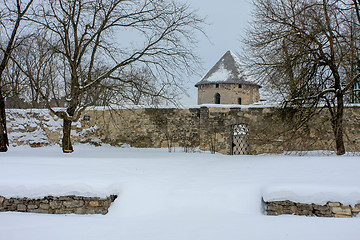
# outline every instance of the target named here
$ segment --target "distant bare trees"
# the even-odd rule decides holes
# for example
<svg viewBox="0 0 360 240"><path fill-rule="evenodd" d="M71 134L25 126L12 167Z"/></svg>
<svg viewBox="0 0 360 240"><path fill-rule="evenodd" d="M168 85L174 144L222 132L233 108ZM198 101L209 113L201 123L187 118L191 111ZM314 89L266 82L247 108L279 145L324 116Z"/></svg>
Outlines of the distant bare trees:
<svg viewBox="0 0 360 240"><path fill-rule="evenodd" d="M359 96L356 87L359 82L360 72L360 27L359 0L307 0L303 1L291 0L254 0L255 10L253 23L246 41L251 62L254 71L264 83L269 84L278 96L282 96L284 107L292 109L292 113L300 114L298 127L304 124L322 108L327 108L329 113L335 141L337 154L341 155L345 153L345 148L343 138L343 125L344 103L354 97Z"/></svg>
<svg viewBox="0 0 360 240"><path fill-rule="evenodd" d="M5 102L3 90L5 84L4 81L4 74L10 58L13 51L20 43L26 34L26 30L21 27L21 23L23 20L25 15L29 9L33 2L33 0L24 1L18 0L14 1L10 0L8 1L3 1L0 5L0 73L0 152L6 152L8 148L8 138L6 124Z"/></svg>

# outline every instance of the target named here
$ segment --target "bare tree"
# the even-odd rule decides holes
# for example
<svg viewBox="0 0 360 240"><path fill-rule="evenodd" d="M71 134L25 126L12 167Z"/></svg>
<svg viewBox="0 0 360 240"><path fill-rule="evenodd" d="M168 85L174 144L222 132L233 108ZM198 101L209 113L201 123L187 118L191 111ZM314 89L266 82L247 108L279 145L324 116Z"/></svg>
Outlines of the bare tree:
<svg viewBox="0 0 360 240"><path fill-rule="evenodd" d="M47 107L47 105L58 107L62 105L61 100L65 95L64 87L59 79L61 75L61 66L59 66L59 60L55 58L54 53L41 36L38 34L30 38L26 39L23 43L13 54L11 59L14 64L13 71L20 71L26 80L23 84L26 93L23 97L27 102L31 103L31 108L42 108Z"/></svg>
<svg viewBox="0 0 360 240"><path fill-rule="evenodd" d="M26 77L22 72L16 65L16 64L10 60L3 74L3 79L2 92L5 99L6 108L27 108L31 104L28 104L24 98L26 94L27 90L27 81ZM16 48L14 52L16 52Z"/></svg>
<svg viewBox="0 0 360 240"><path fill-rule="evenodd" d="M115 106L121 103L128 105L133 105L150 106L155 107L166 101L174 101L179 93L177 92L178 88L173 88L167 80L163 81L154 74L149 67L140 67L140 68L131 66L128 71L123 71L121 74L121 79L126 79L126 81L109 80L108 86L105 91L102 97L101 96L102 103L101 105Z"/></svg>
<svg viewBox="0 0 360 240"><path fill-rule="evenodd" d="M7 66L11 55L14 49L18 46L21 41L21 37L19 37L19 32L22 30L20 24L24 18L24 16L29 9L34 0L29 0L24 3L20 0L15 1L3 1L3 3L0 3L0 37L1 35L0 44L0 55L1 59L0 66L0 152L6 152L8 149L8 138L6 124L5 101L2 88L4 84L3 79L3 75L5 70Z"/></svg>
<svg viewBox="0 0 360 240"><path fill-rule="evenodd" d="M288 0L257 0L253 2L255 7L254 18L246 43L248 47L252 68L262 81L272 87L278 95L282 96L284 108L291 108L293 113L300 114L298 127L304 124L324 108L328 109L335 140L337 155L345 154L345 148L343 138L343 118L345 97L355 91L354 86L359 80L359 58L360 54L359 22L354 21L356 1L322 0L308 0L304 1Z"/></svg>
<svg viewBox="0 0 360 240"><path fill-rule="evenodd" d="M35 10L33 20L40 25L39 31L53 51L55 57L63 63L63 80L66 92L67 106L65 111L60 111L50 108L53 113L63 119L63 135L62 144L63 152L72 152L73 148L70 139L72 122L77 121L84 110L98 100L105 91L114 87L119 87L130 82L136 87L135 82L128 78L124 78L125 73L137 64L138 69L144 67L155 73L157 78L162 79L164 87L168 86L180 88L177 76L183 73L190 73L198 64L197 58L193 53L196 31L201 32L202 19L197 16L195 12L191 11L188 5L176 3L171 0L137 0L133 1L113 0L46 0L41 6ZM132 35L133 43L129 40L128 35Z"/></svg>

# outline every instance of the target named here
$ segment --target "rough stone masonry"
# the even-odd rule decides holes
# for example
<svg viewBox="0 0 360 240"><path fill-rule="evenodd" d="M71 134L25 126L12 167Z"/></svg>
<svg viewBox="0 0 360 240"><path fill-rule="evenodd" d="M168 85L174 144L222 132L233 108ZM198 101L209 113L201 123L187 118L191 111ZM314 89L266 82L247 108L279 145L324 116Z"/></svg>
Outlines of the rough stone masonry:
<svg viewBox="0 0 360 240"><path fill-rule="evenodd" d="M0 195L0 212L12 211L19 212L41 213L52 214L72 214L70 213L79 214L107 214L109 208L111 204L117 197L115 194L105 198L76 196L72 195L73 196L58 196L60 197L49 196L42 198L36 199L26 198L6 198Z"/></svg>
<svg viewBox="0 0 360 240"><path fill-rule="evenodd" d="M311 216L326 217L330 217L349 218L357 216L360 211L360 203L353 206L349 205L344 205L339 202L328 202L324 205L322 205L311 203L310 204L306 203L298 203L287 200L288 201L274 201L266 202L266 211L267 215L278 215L287 214L298 215Z"/></svg>
<svg viewBox="0 0 360 240"><path fill-rule="evenodd" d="M275 153L281 153L291 151L335 150L335 144L330 120L328 114L324 111L319 115L300 129L294 132L290 120L283 120L277 107L255 107L237 108L205 107L182 109L155 109L151 108L139 109L129 109L105 110L90 109L84 112L81 120L73 124L72 131L72 141L97 145L104 143L116 146L127 144L133 147L150 148L170 147L199 148L205 151L211 150L224 154L232 154L233 141L232 137L234 124L246 124L249 130L247 138L250 154ZM36 110L32 109L22 110L7 110L9 141L12 146L27 145L35 147L61 143L62 121L53 115L47 110ZM360 106L344 108L344 139L347 152L360 152Z"/></svg>

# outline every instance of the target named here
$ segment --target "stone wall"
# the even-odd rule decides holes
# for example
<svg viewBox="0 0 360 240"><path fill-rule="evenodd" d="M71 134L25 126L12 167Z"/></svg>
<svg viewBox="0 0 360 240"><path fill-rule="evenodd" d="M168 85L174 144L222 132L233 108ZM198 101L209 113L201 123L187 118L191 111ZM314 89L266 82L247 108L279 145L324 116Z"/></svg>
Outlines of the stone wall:
<svg viewBox="0 0 360 240"><path fill-rule="evenodd" d="M69 214L73 213L78 214L107 214L109 208L111 204L117 197L116 195L112 195L106 198L93 197L73 196L62 196L58 197L50 196L38 199L22 198L7 198L0 196L0 212L12 211L21 212L41 213L54 214Z"/></svg>
<svg viewBox="0 0 360 240"><path fill-rule="evenodd" d="M260 101L259 86L253 85L241 84L239 88L239 84L221 84L215 85L217 84L199 85L198 88L198 104L215 104L215 94L220 93L220 104L238 104L238 98L242 99L241 105L248 105Z"/></svg>
<svg viewBox="0 0 360 240"><path fill-rule="evenodd" d="M349 218L357 216L360 211L360 204L356 204L355 206L348 205L344 205L339 202L328 202L324 205L300 203L296 203L291 201L274 201L270 202L266 202L266 211L267 215L280 215L284 214L301 215L307 216L330 217L334 217Z"/></svg>
<svg viewBox="0 0 360 240"><path fill-rule="evenodd" d="M144 148L151 147L159 148L162 147L175 147L194 148L199 146L199 109L150 109L122 109L114 111L104 110L106 111L88 111L83 114L90 117L89 121L81 120L81 124L86 128L97 128L96 135L102 142L117 145L128 144L134 147Z"/></svg>
<svg viewBox="0 0 360 240"><path fill-rule="evenodd" d="M234 124L246 124L249 129L247 139L250 149L250 154L274 153L281 153L289 151L335 150L334 139L328 115L324 110L317 118L295 131L292 130L291 120L284 120L278 108L260 107L227 108L217 107L201 107L188 109L127 109L109 110L95 109L85 111L79 122L73 124L72 133L72 142L77 143L90 143L96 145L105 143L117 146L125 144L135 147L146 147L164 148L183 147L186 152L198 147L203 150L228 154L232 154L232 129ZM11 146L24 145L29 145L34 147L60 143L62 132L62 121L45 110L9 110L7 113L10 142ZM360 107L349 107L345 109L344 124L344 138L347 152L360 152Z"/></svg>

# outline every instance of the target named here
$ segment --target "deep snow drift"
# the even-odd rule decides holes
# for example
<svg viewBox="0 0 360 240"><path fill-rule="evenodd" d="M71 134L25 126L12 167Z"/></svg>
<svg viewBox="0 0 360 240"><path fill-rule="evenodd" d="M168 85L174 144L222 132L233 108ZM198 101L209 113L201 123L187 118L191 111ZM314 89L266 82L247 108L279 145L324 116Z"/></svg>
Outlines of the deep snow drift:
<svg viewBox="0 0 360 240"><path fill-rule="evenodd" d="M12 148L8 153L0 153L0 195L8 197L39 197L49 195L68 195L103 196L114 194L119 196L110 208L108 215L54 215L23 213L0 213L0 227L1 239L83 239L160 240L277 239L360 239L360 217L349 219L342 219L296 216L267 216L263 214L262 197L268 200L278 200L287 199L295 201L323 203L327 201L340 201L345 204L355 204L360 202L360 156L327 156L319 154L304 156L271 155L249 156L227 156L219 154L199 153L183 153L180 149L173 153L168 153L166 149L144 149L82 146L78 145L73 154L63 154L58 146L35 149L24 147Z"/></svg>

